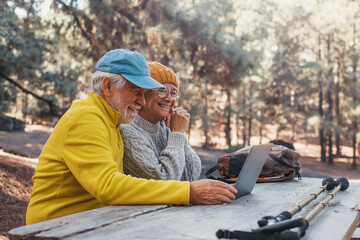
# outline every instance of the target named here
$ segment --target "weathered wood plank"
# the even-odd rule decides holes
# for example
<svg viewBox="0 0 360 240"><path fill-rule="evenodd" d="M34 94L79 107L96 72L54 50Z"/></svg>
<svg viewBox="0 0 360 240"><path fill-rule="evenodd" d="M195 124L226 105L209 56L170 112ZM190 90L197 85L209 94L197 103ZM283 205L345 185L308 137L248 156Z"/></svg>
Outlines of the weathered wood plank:
<svg viewBox="0 0 360 240"><path fill-rule="evenodd" d="M356 229L352 235L351 240L360 240L360 228L356 228Z"/></svg>
<svg viewBox="0 0 360 240"><path fill-rule="evenodd" d="M35 224L20 227L9 231L9 236L11 240L22 239L35 239L39 238L48 239L58 239L63 237L103 226L113 222L142 214L160 209L167 208L167 205L142 205L140 206L121 206L121 209L117 206L111 206L71 215Z"/></svg>
<svg viewBox="0 0 360 240"><path fill-rule="evenodd" d="M211 206L177 206L169 207L165 205L155 206L115 206L94 210L12 230L10 234L10 239L19 239L24 236L33 239L64 239L68 240L81 239L216 239L215 233L219 229L249 231L257 227L257 220L264 216L271 215L275 216L285 210L289 210L320 188L322 179L304 178L300 181L296 180L290 182L257 184L252 194L243 197L230 204ZM324 209L310 222L310 226L303 239L349 239L359 222L360 181L351 181L348 191L338 192L328 206ZM312 202L293 218L304 217L329 193L322 193L318 198Z"/></svg>
<svg viewBox="0 0 360 240"><path fill-rule="evenodd" d="M79 238L86 239L97 239L100 237L105 237L111 239L118 239L122 238L129 239L216 239L215 233L219 229L250 231L253 228L257 228L257 220L266 215L276 215L285 210L289 210L297 203L303 200L310 194L316 191L321 185L321 180L310 180L304 179L303 181L280 184L261 184L257 185L252 194L239 199L230 204L218 206L205 206L175 207L155 212L124 221L114 223L102 228L72 237L66 238L67 240ZM338 193L328 206L315 217L311 222L310 227L306 233L304 239L349 239L354 228L350 229L358 219L358 200L352 199L360 189L352 187L348 191ZM303 217L328 194L324 192L322 195L301 212L293 218ZM347 207L342 204L343 198L345 200Z"/></svg>
<svg viewBox="0 0 360 240"><path fill-rule="evenodd" d="M201 239L216 239L215 234L217 230L222 229L250 231L253 228L257 228L256 222L258 218L253 217L253 212L249 209L223 209L219 216L219 209L213 208L194 208L185 208L187 209L174 208L152 214L144 215L137 219L130 219L127 221L118 222L93 231L68 238L66 239L99 239L101 236L109 239ZM326 212L312 223L306 234L304 239L349 239L346 233L347 226L355 219L357 213L346 208L340 207L336 216L330 212ZM238 214L229 214L229 210L236 212ZM330 229L335 227L336 231Z"/></svg>

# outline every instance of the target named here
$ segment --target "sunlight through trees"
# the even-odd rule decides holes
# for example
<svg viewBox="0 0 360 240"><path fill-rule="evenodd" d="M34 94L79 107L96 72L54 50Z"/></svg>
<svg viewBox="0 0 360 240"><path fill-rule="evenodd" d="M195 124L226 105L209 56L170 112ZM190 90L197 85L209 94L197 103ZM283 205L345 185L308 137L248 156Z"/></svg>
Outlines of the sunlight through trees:
<svg viewBox="0 0 360 240"><path fill-rule="evenodd" d="M97 60L110 49L123 48L138 51L149 60L158 61L174 69L180 79L181 98L179 104L187 109L191 115L189 135L199 136L204 147L250 145L258 142L251 142L252 136L263 137L265 124L270 124L279 138L284 130L291 130L291 138L295 140L298 133L312 131L317 135L321 149L321 159L333 165L333 157L342 155L341 148L344 139L350 141L353 148L353 168L356 168L356 147L359 140L360 89L358 77L360 28L360 2L351 0L314 1L310 0L267 1L195 0L176 1L146 0L118 0L98 1L73 0L33 1L12 0L0 2L0 112L12 114L31 123L46 121L54 124L75 98L84 97L89 80Z"/></svg>

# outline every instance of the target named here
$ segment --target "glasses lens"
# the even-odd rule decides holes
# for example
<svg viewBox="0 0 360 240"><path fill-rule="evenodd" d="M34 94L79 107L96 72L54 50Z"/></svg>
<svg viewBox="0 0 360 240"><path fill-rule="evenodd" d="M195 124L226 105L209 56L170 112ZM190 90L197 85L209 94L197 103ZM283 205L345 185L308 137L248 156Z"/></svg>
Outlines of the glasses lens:
<svg viewBox="0 0 360 240"><path fill-rule="evenodd" d="M157 95L161 98L165 98L170 95L171 98L177 100L179 97L179 92L176 90L174 90L170 93L168 88L158 88L157 91Z"/></svg>
<svg viewBox="0 0 360 240"><path fill-rule="evenodd" d="M165 98L168 94L167 95L168 89L164 87L165 88L158 88L157 91L157 95L161 98Z"/></svg>
<svg viewBox="0 0 360 240"><path fill-rule="evenodd" d="M180 97L178 95L178 91L175 91L171 92L171 97L175 99L178 99Z"/></svg>

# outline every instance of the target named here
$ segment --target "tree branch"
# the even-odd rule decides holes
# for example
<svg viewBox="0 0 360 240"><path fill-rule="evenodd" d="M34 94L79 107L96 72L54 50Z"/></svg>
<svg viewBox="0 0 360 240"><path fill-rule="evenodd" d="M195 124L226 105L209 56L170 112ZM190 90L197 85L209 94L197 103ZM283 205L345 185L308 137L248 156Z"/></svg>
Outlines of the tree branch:
<svg viewBox="0 0 360 240"><path fill-rule="evenodd" d="M56 117L60 118L62 116L54 109L58 109L58 108L51 100L47 99L44 98L31 91L26 89L14 80L9 77L0 70L0 77L8 81L17 87L22 91L31 95L37 99L38 99L48 104L51 114Z"/></svg>
<svg viewBox="0 0 360 240"><path fill-rule="evenodd" d="M136 10L143 9L144 9L149 1L150 0L144 0L137 5L135 5L129 8L131 8Z"/></svg>
<svg viewBox="0 0 360 240"><path fill-rule="evenodd" d="M56 1L63 5L66 10L70 12L71 12L71 13L74 18L77 25L80 29L83 36L89 41L90 45L93 45L92 39L91 38L87 33L82 26L78 17L75 13L72 7L71 7L67 5L61 0L58 0Z"/></svg>

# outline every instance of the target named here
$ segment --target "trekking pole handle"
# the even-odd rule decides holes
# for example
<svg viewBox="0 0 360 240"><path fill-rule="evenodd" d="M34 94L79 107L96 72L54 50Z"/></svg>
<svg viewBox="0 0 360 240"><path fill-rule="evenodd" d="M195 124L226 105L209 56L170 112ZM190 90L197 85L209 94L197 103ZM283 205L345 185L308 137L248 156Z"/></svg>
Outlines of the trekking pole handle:
<svg viewBox="0 0 360 240"><path fill-rule="evenodd" d="M342 191L346 190L349 186L349 183L347 179L345 178L340 178L336 180L337 187L330 193L329 193L327 197L316 206L316 208L311 211L305 218L308 222L309 221L318 213L323 209L324 209L329 201L334 198L335 194L339 191L341 190Z"/></svg>
<svg viewBox="0 0 360 240"><path fill-rule="evenodd" d="M306 199L296 205L293 209L289 210L290 214L293 215L301 211L303 207L304 207L310 202L315 199L323 192L327 190L328 191L334 189L336 183L334 179L331 177L327 177L323 179L322 183L322 187L315 193L310 194L310 196Z"/></svg>
<svg viewBox="0 0 360 240"><path fill-rule="evenodd" d="M274 224L269 225L261 227L256 229L252 229L252 232L257 233L271 233L280 232L284 230L302 226L306 224L306 220L303 218L299 218L297 219L290 219L274 223Z"/></svg>
<svg viewBox="0 0 360 240"><path fill-rule="evenodd" d="M290 230L290 229L285 230L280 233L280 240L298 240L305 235L305 232L308 227L309 227L309 223L308 221L304 219L305 223L303 226L297 227Z"/></svg>
<svg viewBox="0 0 360 240"><path fill-rule="evenodd" d="M289 229L282 232L281 231L280 238L282 240L298 240L303 236L305 235L305 232L309 226L309 221L319 212L323 209L324 209L326 205L334 196L339 190L343 191L347 189L349 186L349 181L345 178L340 178L336 180L335 184L336 188L321 202L306 216L304 220L305 224L299 227L289 230Z"/></svg>
<svg viewBox="0 0 360 240"><path fill-rule="evenodd" d="M258 224L260 228L261 227L271 224L273 222L277 222L292 218L295 214L301 211L303 207L304 207L308 204L313 200L317 198L320 194L326 190L329 191L335 188L335 180L331 177L325 177L322 182L322 187L315 193L309 194L311 195L304 200L299 203L294 207L288 211L284 211L278 215L276 216L266 216L261 218L263 219L258 220Z"/></svg>

